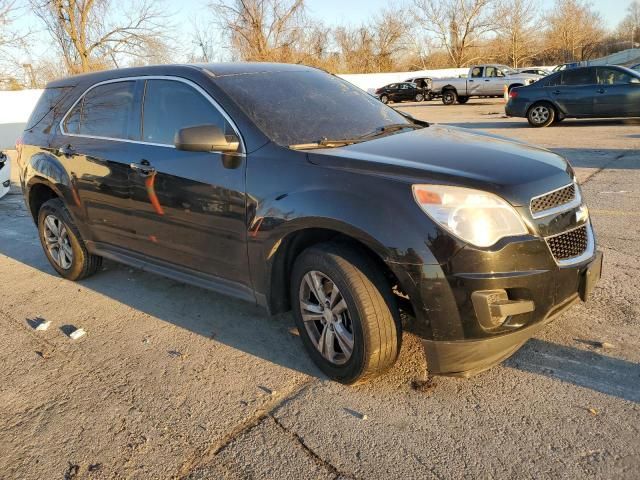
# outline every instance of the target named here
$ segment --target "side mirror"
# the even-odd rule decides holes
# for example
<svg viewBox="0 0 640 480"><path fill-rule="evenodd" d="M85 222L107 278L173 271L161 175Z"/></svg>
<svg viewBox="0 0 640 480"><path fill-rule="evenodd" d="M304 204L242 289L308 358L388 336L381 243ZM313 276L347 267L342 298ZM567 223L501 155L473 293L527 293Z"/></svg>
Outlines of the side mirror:
<svg viewBox="0 0 640 480"><path fill-rule="evenodd" d="M180 130L175 134L174 145L178 150L198 152L211 152L234 153L238 152L240 141L235 135L231 136L225 136L222 130L217 125L200 125L198 126L188 127Z"/></svg>

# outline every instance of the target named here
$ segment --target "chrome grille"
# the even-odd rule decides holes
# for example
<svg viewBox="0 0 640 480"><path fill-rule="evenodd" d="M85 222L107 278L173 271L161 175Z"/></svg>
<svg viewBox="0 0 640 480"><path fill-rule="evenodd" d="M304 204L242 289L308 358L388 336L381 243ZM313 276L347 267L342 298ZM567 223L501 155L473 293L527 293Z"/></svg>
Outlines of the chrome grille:
<svg viewBox="0 0 640 480"><path fill-rule="evenodd" d="M573 258L582 255L586 250L588 246L588 238L587 225L582 226L569 231L546 239L548 245L555 259L559 261Z"/></svg>
<svg viewBox="0 0 640 480"><path fill-rule="evenodd" d="M575 199L576 195L576 188L574 183L562 188L537 197L533 198L530 205L531 213L534 214L564 205Z"/></svg>

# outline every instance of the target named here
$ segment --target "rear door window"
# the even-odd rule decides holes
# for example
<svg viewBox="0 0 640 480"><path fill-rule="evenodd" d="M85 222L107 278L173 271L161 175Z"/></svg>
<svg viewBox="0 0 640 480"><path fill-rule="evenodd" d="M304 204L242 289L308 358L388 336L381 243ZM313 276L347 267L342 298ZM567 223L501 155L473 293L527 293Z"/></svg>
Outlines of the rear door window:
<svg viewBox="0 0 640 480"><path fill-rule="evenodd" d="M595 73L595 69L591 68L580 68L576 69L570 69L562 71L562 85L569 86L592 85L596 83Z"/></svg>
<svg viewBox="0 0 640 480"><path fill-rule="evenodd" d="M122 81L99 85L86 93L82 99L68 114L64 123L66 133L97 137L116 139L128 139L133 120L134 106L135 81Z"/></svg>
<svg viewBox="0 0 640 480"><path fill-rule="evenodd" d="M142 140L146 142L164 145L174 145L175 134L182 128L201 125L216 125L227 135L235 133L222 114L212 103L193 87L180 81L168 80L148 80L146 86L143 107Z"/></svg>

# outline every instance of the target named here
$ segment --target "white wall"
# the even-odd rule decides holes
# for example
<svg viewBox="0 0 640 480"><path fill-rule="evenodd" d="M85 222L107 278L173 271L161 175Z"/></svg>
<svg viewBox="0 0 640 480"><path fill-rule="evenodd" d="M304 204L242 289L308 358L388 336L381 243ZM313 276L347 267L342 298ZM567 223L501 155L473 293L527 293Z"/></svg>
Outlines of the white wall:
<svg viewBox="0 0 640 480"><path fill-rule="evenodd" d="M23 130L26 123L43 90L22 90L20 91L0 91L0 149L6 149L13 148L16 140L20 135Z"/></svg>

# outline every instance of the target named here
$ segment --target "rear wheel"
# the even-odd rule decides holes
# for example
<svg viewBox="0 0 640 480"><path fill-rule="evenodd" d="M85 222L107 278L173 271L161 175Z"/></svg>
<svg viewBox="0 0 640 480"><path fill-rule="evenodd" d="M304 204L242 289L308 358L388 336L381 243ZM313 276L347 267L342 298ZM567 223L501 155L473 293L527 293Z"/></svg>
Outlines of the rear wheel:
<svg viewBox="0 0 640 480"><path fill-rule="evenodd" d="M547 103L538 103L531 106L527 114L527 118L530 125L537 128L546 127L552 124L556 117L556 113L554 107Z"/></svg>
<svg viewBox="0 0 640 480"><path fill-rule="evenodd" d="M38 214L38 227L40 240L47 258L55 270L63 277L70 280L76 281L94 274L102 264L102 257L90 254L87 250L77 228L73 222L69 213L61 200L56 198L47 201L41 207Z"/></svg>
<svg viewBox="0 0 640 480"><path fill-rule="evenodd" d="M442 101L444 105L451 105L455 104L458 98L457 94L455 90L444 90L442 94Z"/></svg>
<svg viewBox="0 0 640 480"><path fill-rule="evenodd" d="M390 287L386 279L367 257L348 247L336 244L326 243L309 248L300 254L294 265L291 281L291 298L295 319L302 341L312 359L325 374L336 381L348 384L365 381L383 372L395 362L400 348L400 331Z"/></svg>
<svg viewBox="0 0 640 480"><path fill-rule="evenodd" d="M389 102L389 97L387 95L384 95L380 96L380 101L384 104L388 104Z"/></svg>
<svg viewBox="0 0 640 480"><path fill-rule="evenodd" d="M464 104L468 102L469 98L468 96L458 96L457 101L460 104Z"/></svg>

